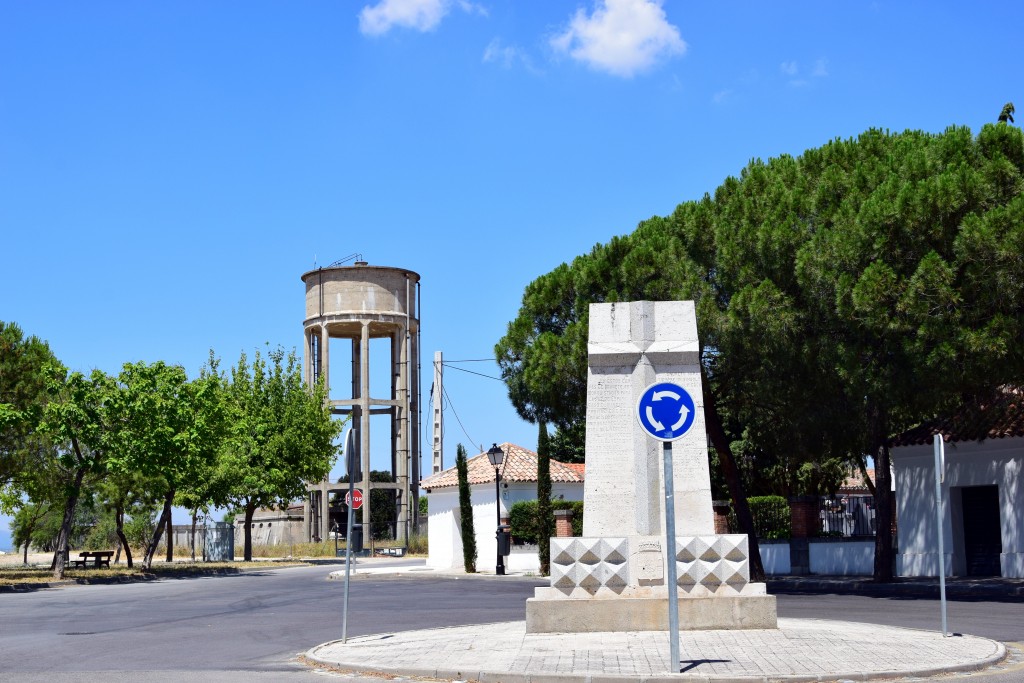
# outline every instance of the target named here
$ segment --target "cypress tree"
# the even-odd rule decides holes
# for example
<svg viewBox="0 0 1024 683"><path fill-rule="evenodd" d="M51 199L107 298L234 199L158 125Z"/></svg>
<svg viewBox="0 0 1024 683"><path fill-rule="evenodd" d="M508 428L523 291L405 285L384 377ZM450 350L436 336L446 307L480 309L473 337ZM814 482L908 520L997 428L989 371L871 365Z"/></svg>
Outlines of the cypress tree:
<svg viewBox="0 0 1024 683"><path fill-rule="evenodd" d="M554 531L554 523L551 507L550 445L546 424L542 420L539 425L537 452L537 512L538 516L537 525L538 550L541 575L548 575L550 571L550 539Z"/></svg>
<svg viewBox="0 0 1024 683"><path fill-rule="evenodd" d="M475 573L477 552L476 546L470 490L468 480L468 471L466 451L461 443L457 445L456 465L458 477L459 497L459 506L464 563L465 571L469 573Z"/></svg>

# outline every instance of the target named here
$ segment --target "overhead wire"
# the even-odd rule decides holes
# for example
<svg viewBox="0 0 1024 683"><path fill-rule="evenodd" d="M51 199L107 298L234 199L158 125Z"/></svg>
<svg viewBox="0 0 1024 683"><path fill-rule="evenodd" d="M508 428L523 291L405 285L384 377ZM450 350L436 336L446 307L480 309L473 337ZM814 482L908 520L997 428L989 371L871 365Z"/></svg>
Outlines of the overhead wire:
<svg viewBox="0 0 1024 683"><path fill-rule="evenodd" d="M504 380L500 378L491 376L481 373L464 369L458 367L450 366L452 369L471 374L502 382L504 382ZM448 366L448 362L443 362L442 367Z"/></svg>
<svg viewBox="0 0 1024 683"><path fill-rule="evenodd" d="M453 403L448 395L442 384L442 391L443 397L446 402L447 407L450 407L465 435L474 447L476 443L469 434L458 415Z"/></svg>

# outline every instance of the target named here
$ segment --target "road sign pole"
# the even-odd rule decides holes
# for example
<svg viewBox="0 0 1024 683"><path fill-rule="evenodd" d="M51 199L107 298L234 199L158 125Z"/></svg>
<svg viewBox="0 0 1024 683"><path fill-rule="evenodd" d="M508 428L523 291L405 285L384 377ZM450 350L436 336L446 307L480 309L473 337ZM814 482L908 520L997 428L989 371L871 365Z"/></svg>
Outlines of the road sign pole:
<svg viewBox="0 0 1024 683"><path fill-rule="evenodd" d="M676 557L676 542L674 500L674 491L672 453L672 441L664 441L663 449L666 527L666 548L668 591L668 603L670 654L670 672L681 673L681 664L679 638L678 594Z"/></svg>
<svg viewBox="0 0 1024 683"><path fill-rule="evenodd" d="M944 446L943 437L939 434L934 434L934 443L935 482L938 552L938 571L940 591L941 625L943 637L947 637L947 611L945 578L943 512L942 485L944 470Z"/></svg>
<svg viewBox="0 0 1024 683"><path fill-rule="evenodd" d="M647 434L663 443L665 522L669 633L671 666L669 670L673 673L681 673L681 664L679 640L678 583L676 560L676 541L672 446L672 441L683 437L693 425L696 414L696 406L688 391L681 386L668 382L658 382L647 387L638 398L635 415L641 427Z"/></svg>
<svg viewBox="0 0 1024 683"><path fill-rule="evenodd" d="M347 502L346 560L346 565L344 587L343 618L343 625L342 642L347 643L347 627L350 581L352 557L352 539L354 510L352 505L355 469L352 465L352 455L354 448L353 430L350 429L345 443L346 457L346 463L349 469L348 476L349 482Z"/></svg>

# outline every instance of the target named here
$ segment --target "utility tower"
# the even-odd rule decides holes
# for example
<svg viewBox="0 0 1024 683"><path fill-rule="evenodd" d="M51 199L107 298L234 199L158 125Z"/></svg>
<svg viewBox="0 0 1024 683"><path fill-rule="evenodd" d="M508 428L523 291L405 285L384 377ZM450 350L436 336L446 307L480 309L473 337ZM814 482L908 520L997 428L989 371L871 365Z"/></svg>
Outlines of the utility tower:
<svg viewBox="0 0 1024 683"><path fill-rule="evenodd" d="M443 355L441 351L436 351L434 357L434 378L432 390L433 396L433 434L432 475L443 471L443 403L444 399L443 378Z"/></svg>
<svg viewBox="0 0 1024 683"><path fill-rule="evenodd" d="M420 466L419 420L420 370L419 274L400 268L372 266L360 260L349 266L334 264L302 274L305 287L304 350L306 382L312 384L323 378L326 384L328 400L335 415L351 415L351 427L356 431L361 474L355 483L363 492L363 504L354 523L362 525L364 542L371 546L373 538L384 530L371 528L371 490L395 490L392 537L404 544L416 525ZM309 486L304 519L307 539L327 538L331 529L327 494L348 489L325 480ZM371 434L375 443L383 434L379 421L372 422L379 431L371 431L371 416L390 416L389 440L393 483L370 482ZM349 386L331 386L331 361L350 362L350 374L338 383ZM385 395L371 396L371 378L380 379L386 369L391 381L374 384L374 391ZM347 368L339 365L336 375L345 376ZM371 347L374 352L371 368Z"/></svg>

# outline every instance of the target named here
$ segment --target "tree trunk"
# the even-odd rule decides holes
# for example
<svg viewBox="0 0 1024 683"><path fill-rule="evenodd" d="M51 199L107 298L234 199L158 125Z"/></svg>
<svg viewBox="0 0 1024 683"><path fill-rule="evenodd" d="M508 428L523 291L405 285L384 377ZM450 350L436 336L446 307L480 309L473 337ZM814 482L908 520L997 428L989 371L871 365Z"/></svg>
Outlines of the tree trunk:
<svg viewBox="0 0 1024 683"><path fill-rule="evenodd" d="M876 523L874 569L874 580L881 582L890 582L893 578L892 508L891 487L890 455L887 443L888 428L887 417L882 410L873 400L869 399L867 409L869 421L869 435L871 448L875 456L875 493Z"/></svg>
<svg viewBox="0 0 1024 683"><path fill-rule="evenodd" d="M706 373L702 366L702 378L705 420L709 437L718 455L729 488L737 518L741 528L748 536L750 571L750 579L755 582L764 582L766 578L760 555L756 531L740 475L731 451L717 407L716 399L710 389Z"/></svg>
<svg viewBox="0 0 1024 683"><path fill-rule="evenodd" d="M171 510L173 499L173 494L169 499L165 500L164 514L166 519L166 532L167 536L165 560L168 564L173 563L174 544L175 540L174 537Z"/></svg>
<svg viewBox="0 0 1024 683"><path fill-rule="evenodd" d="M191 548L191 561L195 563L196 528L197 524L198 510L193 510L191 518L190 546Z"/></svg>
<svg viewBox="0 0 1024 683"><path fill-rule="evenodd" d="M23 560L23 564L28 565L28 554L31 543L31 537L35 527L38 523L50 510L49 503L44 506L37 506L36 513L27 524L25 530L25 542ZM51 570L54 568L51 564ZM44 511L39 512L40 509Z"/></svg>
<svg viewBox="0 0 1024 683"><path fill-rule="evenodd" d="M244 561L248 562L252 561L252 521L256 507L255 502L247 501L244 510L245 517L244 534L244 552L243 557Z"/></svg>
<svg viewBox="0 0 1024 683"><path fill-rule="evenodd" d="M868 474L866 466L866 458L863 454L857 457L857 464L862 477L868 489L871 496L876 496L876 486Z"/></svg>
<svg viewBox="0 0 1024 683"><path fill-rule="evenodd" d="M115 507L115 516L116 534L119 540L121 546L124 550L127 566L129 568L133 568L133 559L129 545L123 529L124 515L124 508L123 503L118 503Z"/></svg>
<svg viewBox="0 0 1024 683"><path fill-rule="evenodd" d="M68 559L70 533L85 471L85 467L76 469L74 482L70 488L69 496L66 502L64 514L58 537L52 567L54 580L62 580Z"/></svg>
<svg viewBox="0 0 1024 683"><path fill-rule="evenodd" d="M147 548L143 564L143 569L150 570L165 524L167 525L168 530L170 530L171 514L171 507L175 493L174 490L169 490L165 497L163 512L157 525L153 536ZM169 544L174 542L169 533Z"/></svg>

